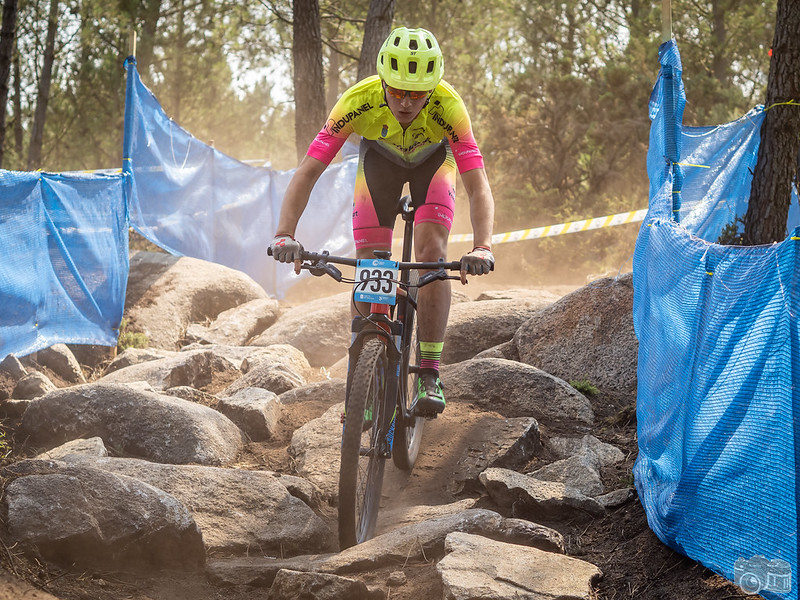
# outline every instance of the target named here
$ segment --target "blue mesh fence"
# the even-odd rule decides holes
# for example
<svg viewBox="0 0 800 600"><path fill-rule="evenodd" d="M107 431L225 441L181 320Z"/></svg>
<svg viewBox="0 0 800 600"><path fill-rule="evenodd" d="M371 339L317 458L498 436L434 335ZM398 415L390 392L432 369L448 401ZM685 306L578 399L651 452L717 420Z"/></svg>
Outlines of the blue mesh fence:
<svg viewBox="0 0 800 600"><path fill-rule="evenodd" d="M694 128L682 126L683 87L680 83L680 56L673 40L660 47L661 72L651 98L652 127L648 163L651 185L650 210L638 237L634 259L634 321L639 343L637 409L639 454L634 470L636 486L652 529L663 542L764 598L797 598L797 444L800 422L800 334L797 317L800 305L797 275L799 230L795 228L783 243L754 247L726 246L713 243L725 225L745 213L764 111L758 107L738 121L715 127ZM789 229L798 225L796 196L790 214ZM680 203L674 203L676 180L680 185ZM668 139L671 132L678 134L677 143Z"/></svg>
<svg viewBox="0 0 800 600"><path fill-rule="evenodd" d="M23 173L0 170L0 296L0 359L8 354L23 356L57 343L116 345L124 307L128 270L128 227L170 252L216 262L246 272L271 295L281 297L296 278L290 266L278 264L264 253L276 226L281 201L292 172L249 166L224 154L195 138L170 119L138 76L133 59L126 60L128 72L122 173ZM297 232L299 240L319 240L330 252L346 254L354 251L350 224L352 196L357 164L357 147L346 143L342 161L332 165L319 180Z"/></svg>
<svg viewBox="0 0 800 600"><path fill-rule="evenodd" d="M236 160L200 141L178 125L166 115L155 97L141 82L133 60L128 59L124 169L133 175L129 207L131 224L135 230L154 243L171 252L219 263L247 273L273 295L282 296L289 285L297 280L291 268L265 256L266 248L277 225L281 202L292 172L252 167ZM343 150L344 159L328 168L315 186L306 211L299 224L295 237L307 243L324 241L326 250L336 254L354 252L351 223L351 205L357 165L357 147L348 144Z"/></svg>
<svg viewBox="0 0 800 600"><path fill-rule="evenodd" d="M60 342L65 343L115 345L123 310L128 271L128 231L121 175L23 173L0 171L0 238L3 242L0 252L0 358L10 353L24 355Z"/></svg>

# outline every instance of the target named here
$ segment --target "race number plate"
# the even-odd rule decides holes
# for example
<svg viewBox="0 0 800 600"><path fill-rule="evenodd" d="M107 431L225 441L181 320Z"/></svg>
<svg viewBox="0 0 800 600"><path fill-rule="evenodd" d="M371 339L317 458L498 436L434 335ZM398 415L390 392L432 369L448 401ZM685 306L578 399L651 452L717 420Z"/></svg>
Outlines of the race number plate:
<svg viewBox="0 0 800 600"><path fill-rule="evenodd" d="M379 259L362 259L357 262L354 300L369 303L394 305L396 301L397 286L396 282L399 271L397 262Z"/></svg>

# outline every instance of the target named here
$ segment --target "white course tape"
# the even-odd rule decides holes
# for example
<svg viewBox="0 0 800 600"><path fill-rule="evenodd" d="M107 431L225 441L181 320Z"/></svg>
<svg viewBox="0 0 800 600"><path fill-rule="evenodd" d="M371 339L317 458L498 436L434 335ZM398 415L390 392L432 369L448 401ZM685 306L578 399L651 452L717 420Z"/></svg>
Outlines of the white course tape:
<svg viewBox="0 0 800 600"><path fill-rule="evenodd" d="M589 219L521 230L492 235L492 245L497 244L542 238L614 226L643 221L647 213L647 209L640 210ZM473 240L473 234L451 234L448 242L465 242Z"/></svg>

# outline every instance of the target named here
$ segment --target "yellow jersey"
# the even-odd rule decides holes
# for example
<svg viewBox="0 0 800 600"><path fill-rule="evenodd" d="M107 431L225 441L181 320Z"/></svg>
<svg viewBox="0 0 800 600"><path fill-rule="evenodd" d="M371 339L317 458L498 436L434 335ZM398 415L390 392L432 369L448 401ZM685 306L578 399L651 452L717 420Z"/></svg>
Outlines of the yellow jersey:
<svg viewBox="0 0 800 600"><path fill-rule="evenodd" d="M427 103L414 120L405 130L396 119L386 103L381 79L376 75L364 79L347 90L333 108L325 125L310 145L307 154L327 164L331 162L349 136L354 133L367 140L373 141L382 154L402 166L412 167L422 162L446 140L450 145L460 173L483 166L483 159L472 132L470 119L463 101L453 87L443 80L434 89Z"/></svg>

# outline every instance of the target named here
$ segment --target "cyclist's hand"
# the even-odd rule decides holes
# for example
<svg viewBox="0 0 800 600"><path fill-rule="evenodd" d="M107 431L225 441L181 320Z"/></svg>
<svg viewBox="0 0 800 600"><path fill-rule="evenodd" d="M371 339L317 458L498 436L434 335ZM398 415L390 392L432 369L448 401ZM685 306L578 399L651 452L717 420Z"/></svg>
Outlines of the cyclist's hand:
<svg viewBox="0 0 800 600"><path fill-rule="evenodd" d="M481 275L489 273L493 267L495 260L493 254L489 248L481 246L477 246L470 252L464 255L461 259L461 278L462 284L467 284L466 274Z"/></svg>
<svg viewBox="0 0 800 600"><path fill-rule="evenodd" d="M277 234L272 241L269 247L272 255L277 261L284 263L294 262L295 269L295 273L300 274L301 253L304 247L289 234Z"/></svg>

